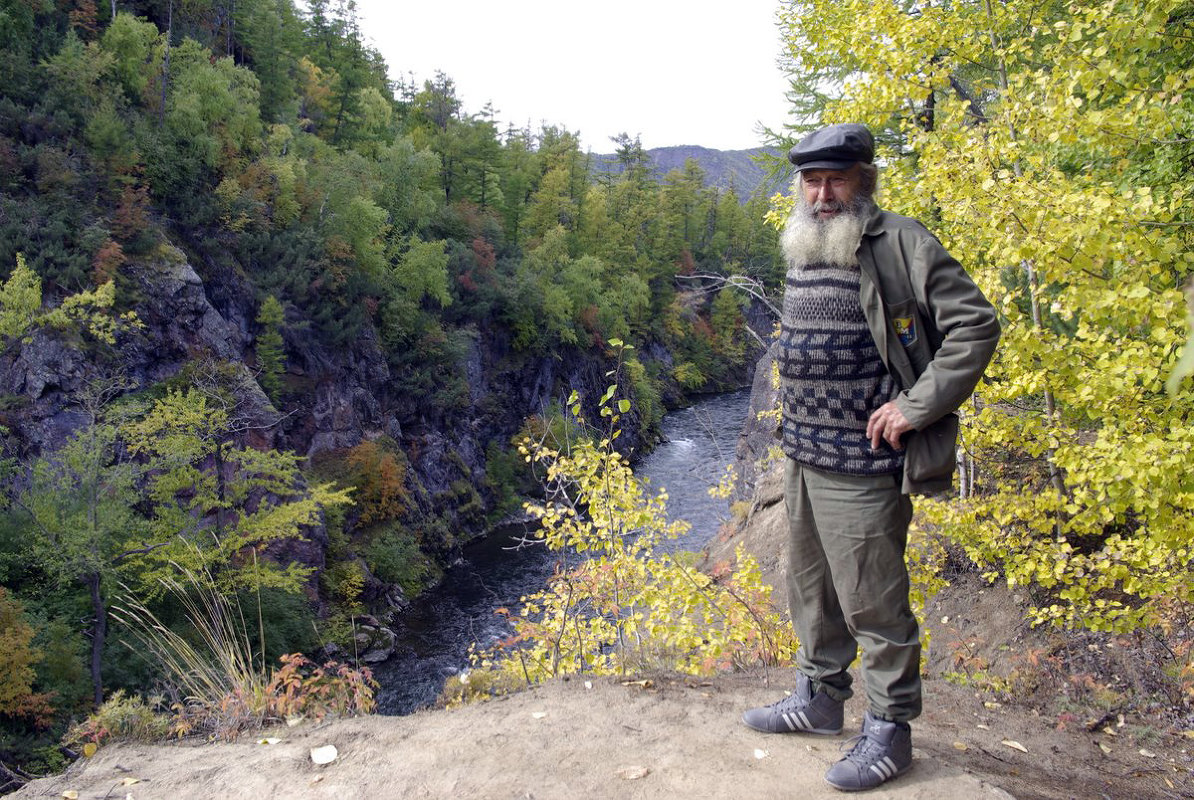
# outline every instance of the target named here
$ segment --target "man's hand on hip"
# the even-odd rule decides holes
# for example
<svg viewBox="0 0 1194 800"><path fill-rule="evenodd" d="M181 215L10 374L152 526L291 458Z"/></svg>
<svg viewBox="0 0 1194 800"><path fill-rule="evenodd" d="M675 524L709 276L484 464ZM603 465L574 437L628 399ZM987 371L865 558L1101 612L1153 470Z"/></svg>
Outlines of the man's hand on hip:
<svg viewBox="0 0 1194 800"><path fill-rule="evenodd" d="M894 402L887 402L871 415L867 423L866 435L870 440L872 449L878 450L881 440L886 440L894 450L902 450L903 446L900 442L900 437L912 428L905 416Z"/></svg>

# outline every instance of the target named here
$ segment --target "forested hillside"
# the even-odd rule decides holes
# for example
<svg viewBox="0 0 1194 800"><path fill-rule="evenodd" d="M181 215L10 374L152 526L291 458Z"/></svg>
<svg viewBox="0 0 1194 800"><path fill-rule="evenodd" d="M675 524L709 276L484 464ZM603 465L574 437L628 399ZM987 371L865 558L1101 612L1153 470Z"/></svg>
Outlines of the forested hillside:
<svg viewBox="0 0 1194 800"><path fill-rule="evenodd" d="M518 507L527 476L511 440L556 425L572 388L591 412L611 383L626 404L624 450L648 445L663 411L689 393L743 385L754 361L748 318L767 329L742 292L723 289L717 275L741 275L774 290L782 273L766 202L714 187L694 162L655 177L637 140L619 139L617 176L600 174L574 131L498 129L485 109L463 109L450 77L439 73L419 85L393 84L379 55L363 43L351 2L270 0L121 2L0 0L0 421L4 434L4 498L0 520L0 760L42 770L62 761L55 744L65 725L117 688L144 689L153 678L147 663L116 642L129 628L109 615L135 597L170 627L183 613L158 580L187 570L209 576L224 597L253 597L267 657L355 640L353 623L365 611L383 614L429 583L463 543Z"/></svg>

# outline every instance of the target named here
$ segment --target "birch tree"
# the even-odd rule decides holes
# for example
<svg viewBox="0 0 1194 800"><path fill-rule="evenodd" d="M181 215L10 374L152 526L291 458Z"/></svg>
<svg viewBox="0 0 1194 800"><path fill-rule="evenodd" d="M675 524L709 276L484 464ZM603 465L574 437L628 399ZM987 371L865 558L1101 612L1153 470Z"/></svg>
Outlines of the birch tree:
<svg viewBox="0 0 1194 800"><path fill-rule="evenodd" d="M1194 152L1194 4L1177 0L1074 2L897 2L893 0L816 0L792 4L781 16L798 63L842 76L834 99L825 102L822 122L863 121L880 132L886 207L924 220L970 270L1001 312L1005 338L968 415L964 446L978 461L976 494L964 502L933 504L929 515L960 542L990 576L1041 588L1035 621L1120 630L1161 620L1172 603L1194 599L1190 562L1194 495L1194 399L1188 379L1169 394L1163 389L1186 335L1182 285L1193 268L1190 165Z"/></svg>

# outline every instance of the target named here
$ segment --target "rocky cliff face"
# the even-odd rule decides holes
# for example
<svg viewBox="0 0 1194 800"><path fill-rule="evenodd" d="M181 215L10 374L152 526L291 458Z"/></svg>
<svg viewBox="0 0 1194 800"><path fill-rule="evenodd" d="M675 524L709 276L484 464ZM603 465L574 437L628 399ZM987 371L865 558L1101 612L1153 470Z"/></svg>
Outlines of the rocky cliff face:
<svg viewBox="0 0 1194 800"><path fill-rule="evenodd" d="M778 389L773 376L778 343L773 343L756 364L747 420L737 445L735 467L738 479L735 485L734 500L747 502L746 518L731 528L728 536L718 537L710 546L705 556L705 565L733 561L736 548L741 545L759 561L763 582L778 589L775 599L778 605L784 605L782 589L786 584L786 555L788 526L783 490L783 459L768 458L769 451L780 442L776 436L777 418L771 413L778 405Z"/></svg>
<svg viewBox="0 0 1194 800"><path fill-rule="evenodd" d="M152 258L128 265L132 294L139 298L135 308L142 327L121 335L115 348L84 344L64 334L46 330L36 331L29 343L6 350L0 358L0 395L10 396L9 411L0 422L8 426L24 457L53 450L67 435L85 421L77 406L81 392L91 383L119 380L138 390L176 375L185 363L200 354L222 361L241 361L250 339L244 315L228 317L215 309L207 298L204 284L181 250L166 244Z"/></svg>
<svg viewBox="0 0 1194 800"><path fill-rule="evenodd" d="M19 349L10 349L0 354L0 395L6 400L0 411L0 424L9 428L10 436L5 448L19 457L42 451L63 440L73 430L84 423L85 419L80 411L67 409L70 396L81 388L89 370L84 355L60 337L44 331L38 331Z"/></svg>
<svg viewBox="0 0 1194 800"><path fill-rule="evenodd" d="M229 366L242 377L233 383L247 441L256 446L284 449L308 455L341 450L385 434L395 440L410 458L410 483L419 487L424 510L446 519L456 545L483 531L485 513L493 499L485 494L486 448L493 441L506 445L528 415L545 411L553 399L562 401L576 387L591 403L603 393L609 364L599 356L574 349L532 357L512 352L502 332L476 330L457 368L468 395L449 415L440 415L425 398L413 396L402 375L393 373L373 329L368 326L346 347L333 349L318 339L300 319L288 319L285 327L288 394L281 408L274 407L254 379L257 299L235 264L196 263L179 248L166 243L149 258L125 266L141 327L120 336L114 348L97 347L53 331L37 331L29 342L0 351L0 424L10 428L9 452L28 459L54 450L87 419L78 406L80 395L91 382L120 380L131 391L145 390L204 364ZM317 530L303 547L292 546L278 556L322 569L327 533ZM637 446L642 436L634 413L624 415L622 441L628 449ZM474 489L466 493L458 491L462 481Z"/></svg>
<svg viewBox="0 0 1194 800"><path fill-rule="evenodd" d="M734 500L743 500L751 497L762 476L761 465L771 448L780 443L776 437L777 419L772 412L778 405L778 388L774 381L774 367L778 343L773 343L756 364L752 385L748 418L736 450L736 470L738 479L735 488Z"/></svg>

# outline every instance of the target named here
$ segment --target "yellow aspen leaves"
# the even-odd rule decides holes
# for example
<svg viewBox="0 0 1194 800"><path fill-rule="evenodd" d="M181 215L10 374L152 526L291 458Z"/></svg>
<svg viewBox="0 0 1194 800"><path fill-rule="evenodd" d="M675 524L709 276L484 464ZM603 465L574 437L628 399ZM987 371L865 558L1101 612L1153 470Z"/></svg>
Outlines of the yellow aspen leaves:
<svg viewBox="0 0 1194 800"><path fill-rule="evenodd" d="M925 221L974 276L1000 312L1005 337L973 403L965 407L964 445L975 464L975 489L964 502L940 500L920 506L985 570L1017 585L1032 584L1045 590L1033 614L1036 622L1119 631L1159 621L1166 596L1190 596L1194 582L1184 545L1194 537L1194 369L1194 354L1178 362L1189 333L1183 288L1191 273L1194 221L1187 198L1194 184L1188 168L1194 124L1194 31L1178 0L1103 0L1090 3L964 2L945 4L814 0L789 6L780 16L795 63L847 77L834 86L820 121L858 121L870 125L880 138L881 205Z"/></svg>

